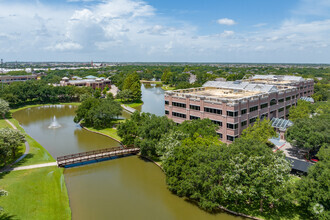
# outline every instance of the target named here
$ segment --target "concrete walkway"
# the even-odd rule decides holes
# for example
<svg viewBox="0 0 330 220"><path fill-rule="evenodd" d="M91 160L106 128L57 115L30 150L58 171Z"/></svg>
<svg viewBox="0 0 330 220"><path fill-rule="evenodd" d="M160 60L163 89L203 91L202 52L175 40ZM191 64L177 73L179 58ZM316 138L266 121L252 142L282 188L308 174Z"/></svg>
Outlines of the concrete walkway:
<svg viewBox="0 0 330 220"><path fill-rule="evenodd" d="M123 108L127 111L131 113L133 113L137 110L135 109L130 107L122 104L121 107L122 105L122 109Z"/></svg>
<svg viewBox="0 0 330 220"><path fill-rule="evenodd" d="M25 143L25 150L24 154L15 161L9 165L7 166L10 167L15 164L22 160L23 159L28 155L30 148L30 147L27 141ZM4 120L15 130L18 130L16 126L11 122L3 115Z"/></svg>
<svg viewBox="0 0 330 220"><path fill-rule="evenodd" d="M1 171L0 172L0 173L13 171L24 170L39 168L53 166L57 166L57 162L51 162L49 163L38 164L34 165L22 166L14 168L7 168Z"/></svg>

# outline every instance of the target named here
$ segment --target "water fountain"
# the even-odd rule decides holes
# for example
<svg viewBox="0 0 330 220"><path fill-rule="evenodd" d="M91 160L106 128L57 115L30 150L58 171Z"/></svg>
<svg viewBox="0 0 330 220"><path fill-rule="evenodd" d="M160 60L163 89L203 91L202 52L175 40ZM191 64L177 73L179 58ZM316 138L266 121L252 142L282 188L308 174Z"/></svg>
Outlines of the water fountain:
<svg viewBox="0 0 330 220"><path fill-rule="evenodd" d="M49 127L47 128L58 128L62 126L57 122L56 117L57 116L54 116L52 121Z"/></svg>

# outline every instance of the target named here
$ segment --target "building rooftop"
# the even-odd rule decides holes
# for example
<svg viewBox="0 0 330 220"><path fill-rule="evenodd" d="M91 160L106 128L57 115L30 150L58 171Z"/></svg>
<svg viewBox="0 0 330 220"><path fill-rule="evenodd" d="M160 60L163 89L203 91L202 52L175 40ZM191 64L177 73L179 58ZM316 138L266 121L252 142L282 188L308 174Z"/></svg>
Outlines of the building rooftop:
<svg viewBox="0 0 330 220"><path fill-rule="evenodd" d="M228 81L224 82L218 81L208 81L202 87L196 88L184 89L169 91L165 91L166 95L173 95L177 97L199 99L203 99L208 100L214 102L228 102L237 103L241 100L246 99L258 99L260 96L265 97L270 93L276 92L280 92L286 90L296 90L296 87L276 85L262 84L258 84L249 82L235 81Z"/></svg>
<svg viewBox="0 0 330 220"><path fill-rule="evenodd" d="M191 93L189 94L193 94L195 95L212 97L217 98L224 98L233 99L247 97L256 95L261 93L262 92L254 91L237 91L239 90L234 91L231 89L215 88L207 87L202 90L189 92Z"/></svg>
<svg viewBox="0 0 330 220"><path fill-rule="evenodd" d="M255 75L246 80L246 81L256 83L268 84L283 85L287 85L294 84L306 81L309 81L313 79L305 79L299 76L280 75Z"/></svg>
<svg viewBox="0 0 330 220"><path fill-rule="evenodd" d="M256 84L248 82L236 81L208 81L202 86L205 87L224 88L228 89L241 90L255 92L274 92L278 91L277 87L273 85L261 84Z"/></svg>

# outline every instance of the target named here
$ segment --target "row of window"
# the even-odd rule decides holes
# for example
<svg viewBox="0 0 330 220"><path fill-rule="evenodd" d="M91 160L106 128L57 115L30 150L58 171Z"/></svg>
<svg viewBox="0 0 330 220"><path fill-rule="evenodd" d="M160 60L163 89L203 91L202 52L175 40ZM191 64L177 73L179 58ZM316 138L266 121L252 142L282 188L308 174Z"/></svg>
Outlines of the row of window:
<svg viewBox="0 0 330 220"><path fill-rule="evenodd" d="M186 108L186 104L183 103L173 102L172 101L172 105L177 107Z"/></svg>
<svg viewBox="0 0 330 220"><path fill-rule="evenodd" d="M192 105L190 105L190 109L195 110L201 111L200 110L200 106Z"/></svg>
<svg viewBox="0 0 330 220"><path fill-rule="evenodd" d="M227 111L227 116L234 117L234 116L238 116L238 111L232 112L234 111Z"/></svg>
<svg viewBox="0 0 330 220"><path fill-rule="evenodd" d="M185 118L186 118L186 114L179 113L175 112L172 112L172 116L176 117Z"/></svg>
<svg viewBox="0 0 330 220"><path fill-rule="evenodd" d="M200 119L200 117L190 115L190 120L195 120Z"/></svg>
<svg viewBox="0 0 330 220"><path fill-rule="evenodd" d="M222 114L222 110L218 109L208 108L209 107L204 107L204 111L209 113L218 114Z"/></svg>

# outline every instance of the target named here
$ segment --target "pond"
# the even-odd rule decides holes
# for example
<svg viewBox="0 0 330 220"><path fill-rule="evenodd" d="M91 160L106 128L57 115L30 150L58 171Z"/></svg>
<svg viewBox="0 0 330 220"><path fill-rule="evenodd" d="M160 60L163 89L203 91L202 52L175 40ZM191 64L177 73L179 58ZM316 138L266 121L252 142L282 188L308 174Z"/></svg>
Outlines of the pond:
<svg viewBox="0 0 330 220"><path fill-rule="evenodd" d="M216 219L220 220L242 219L225 213L210 214L200 209L196 206L173 194L167 189L165 181L165 176L161 169L151 162L143 160L137 156L129 156L103 162L77 167L65 169L64 174L69 196L72 213L72 218L81 220L88 219L186 219ZM54 158L62 155L109 147L113 147L118 146L118 143L109 138L82 129L73 122L76 106L60 105L51 105L49 106L37 107L25 109L17 112L13 115L19 122L28 134L41 144L45 148L49 151ZM54 121L54 115L56 122L61 126L57 128L48 128ZM145 102L141 109L148 109L147 103L158 103L158 98L153 102ZM161 107L155 113L158 111L160 115Z"/></svg>
<svg viewBox="0 0 330 220"><path fill-rule="evenodd" d="M140 111L144 112L148 112L154 114L158 116L164 116L165 108L164 101L165 103L164 94L164 90L160 87L163 85L159 84L153 84L145 83L141 85L142 97L143 105L136 108Z"/></svg>

